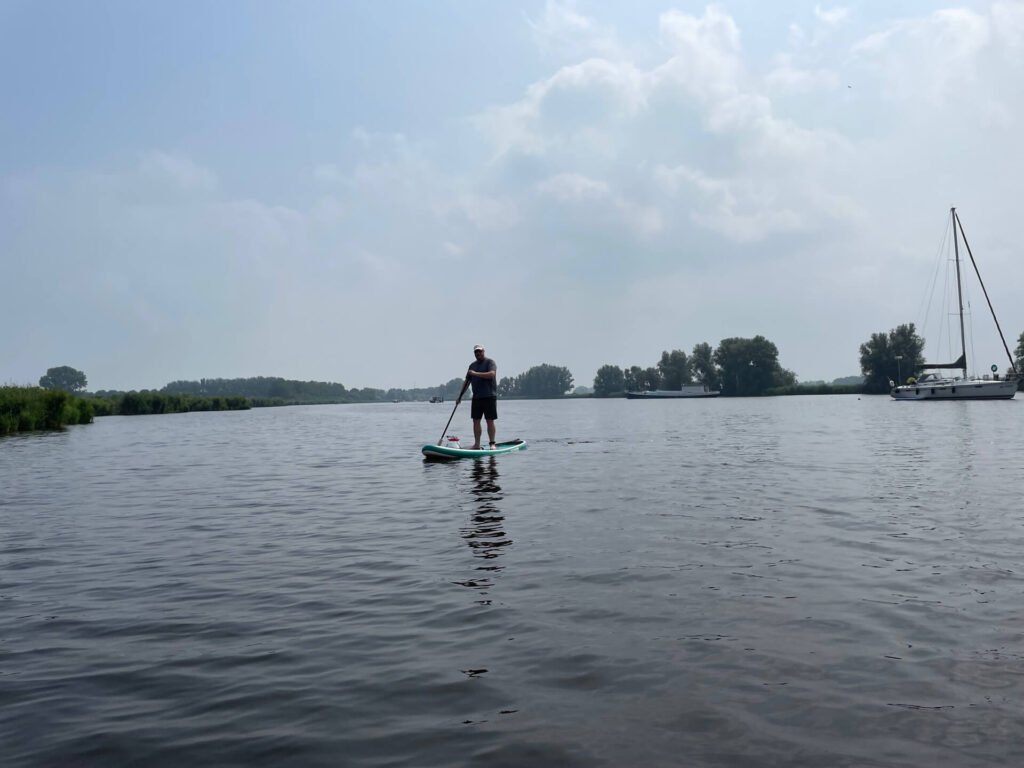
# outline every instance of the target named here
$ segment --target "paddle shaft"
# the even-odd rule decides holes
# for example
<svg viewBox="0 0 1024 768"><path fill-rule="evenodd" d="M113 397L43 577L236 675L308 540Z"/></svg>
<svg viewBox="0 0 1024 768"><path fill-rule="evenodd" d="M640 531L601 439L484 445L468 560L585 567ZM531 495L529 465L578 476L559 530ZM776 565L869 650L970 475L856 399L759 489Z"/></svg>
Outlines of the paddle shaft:
<svg viewBox="0 0 1024 768"><path fill-rule="evenodd" d="M461 401L462 395L465 391L465 383L469 381L467 376L466 382L464 382L463 388L458 397L455 405L442 433L436 445L442 445L443 440L453 418L456 410Z"/></svg>

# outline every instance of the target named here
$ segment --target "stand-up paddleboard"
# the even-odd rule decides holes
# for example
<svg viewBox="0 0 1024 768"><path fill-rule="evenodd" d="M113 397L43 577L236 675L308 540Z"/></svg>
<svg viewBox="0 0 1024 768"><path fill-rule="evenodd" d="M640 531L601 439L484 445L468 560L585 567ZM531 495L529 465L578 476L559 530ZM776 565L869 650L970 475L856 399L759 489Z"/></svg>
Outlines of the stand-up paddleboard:
<svg viewBox="0 0 1024 768"><path fill-rule="evenodd" d="M466 458L480 458L513 452L526 448L526 442L520 438L510 441L498 443L494 449L479 449L463 448L451 443L445 445L429 444L422 446L422 452L427 461L442 461Z"/></svg>

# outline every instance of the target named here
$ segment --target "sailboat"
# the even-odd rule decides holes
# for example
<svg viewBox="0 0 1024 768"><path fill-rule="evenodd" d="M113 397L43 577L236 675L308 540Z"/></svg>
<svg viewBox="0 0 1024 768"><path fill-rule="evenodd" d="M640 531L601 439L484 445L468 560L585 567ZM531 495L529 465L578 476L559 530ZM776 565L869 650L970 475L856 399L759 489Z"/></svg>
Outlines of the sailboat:
<svg viewBox="0 0 1024 768"><path fill-rule="evenodd" d="M922 366L923 373L915 379L911 377L906 384L892 384L890 395L896 400L983 400L1012 399L1017 391L1019 375L997 319L955 208L950 208L953 235L954 255L957 283L957 302L961 347L961 355L955 362L942 364L926 363ZM1006 377L1000 378L994 364L992 375L969 377L964 326L964 306L962 288L959 242L961 238L984 294L1010 364ZM935 372L960 369L963 375L956 377Z"/></svg>

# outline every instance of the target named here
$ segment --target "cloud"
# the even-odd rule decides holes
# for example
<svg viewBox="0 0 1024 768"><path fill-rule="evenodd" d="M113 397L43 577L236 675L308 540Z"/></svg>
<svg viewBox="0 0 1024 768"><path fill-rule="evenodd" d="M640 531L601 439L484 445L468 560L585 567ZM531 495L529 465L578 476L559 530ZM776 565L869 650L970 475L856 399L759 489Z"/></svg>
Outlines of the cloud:
<svg viewBox="0 0 1024 768"><path fill-rule="evenodd" d="M820 5L816 5L814 9L814 14L818 21L824 25L831 27L836 27L846 22L849 17L849 10L844 7L836 7L829 9L823 9Z"/></svg>
<svg viewBox="0 0 1024 768"><path fill-rule="evenodd" d="M1010 49L1017 49L1024 46L1024 4L1017 2L998 2L993 5L992 12L992 17L995 33L1003 44Z"/></svg>
<svg viewBox="0 0 1024 768"><path fill-rule="evenodd" d="M342 173L338 166L334 164L326 163L315 166L313 170L313 177L319 181L327 183L335 183L342 179Z"/></svg>
<svg viewBox="0 0 1024 768"><path fill-rule="evenodd" d="M185 156L158 151L151 151L143 154L139 164L139 173L148 180L158 184L169 184L183 191L190 192L210 191L216 189L218 182L216 174Z"/></svg>
<svg viewBox="0 0 1024 768"><path fill-rule="evenodd" d="M606 221L609 215L622 222L635 233L643 237L651 237L662 231L664 225L661 212L655 207L640 205L613 191L608 183L574 173L562 173L541 181L537 186L537 195L565 205L581 206L597 219Z"/></svg>
<svg viewBox="0 0 1024 768"><path fill-rule="evenodd" d="M652 75L656 82L667 80L684 89L688 95L704 103L713 103L731 100L739 93L743 71L741 53L740 32L733 19L715 6L708 6L703 16L697 17L678 11L665 12L658 20L661 42L670 52L671 58Z"/></svg>
<svg viewBox="0 0 1024 768"><path fill-rule="evenodd" d="M989 55L1003 58L999 47L993 47L992 18L967 9L943 9L923 18L898 20L886 28L870 34L852 45L851 52L859 64L878 76L884 97L892 101L905 100L941 105L958 96L964 87L979 80L979 73Z"/></svg>
<svg viewBox="0 0 1024 768"><path fill-rule="evenodd" d="M593 211L613 212L632 234L648 239L661 233L670 238L667 211L691 206L685 217L694 225L715 232L734 242L753 242L781 233L805 232L819 229L818 217L856 221L858 206L834 192L826 194L827 179L837 170L846 168L852 154L851 143L834 131L804 127L794 121L777 117L768 91L758 91L758 79L747 74L739 30L733 19L714 6L696 16L673 10L659 17L659 39L666 58L643 71L630 62L591 59L576 67L564 67L548 79L532 84L521 101L490 109L482 123L502 156L519 153L536 157L552 171L537 182L538 193L564 204L589 202ZM828 70L800 71L785 60L767 79L769 85L798 93L837 87L836 75ZM701 123L707 136L720 136L715 154L715 174L700 169L706 159L690 145L677 142L666 114ZM586 110L586 134L582 129L578 106L604 103L594 116ZM601 136L600 152L594 150L588 136ZM627 142L639 134L647 139L635 147Z"/></svg>
<svg viewBox="0 0 1024 768"><path fill-rule="evenodd" d="M839 78L836 72L829 69L812 69L802 68L794 64L792 56L788 54L780 54L776 59L774 68L765 75L765 84L772 93L791 93L806 94L818 91L831 91L837 89L840 85Z"/></svg>
<svg viewBox="0 0 1024 768"><path fill-rule="evenodd" d="M488 231L499 231L508 229L516 225L520 220L519 210L513 202L502 200L477 192L466 189L449 189L448 194L440 194L431 207L442 219L468 222L478 229Z"/></svg>
<svg viewBox="0 0 1024 768"><path fill-rule="evenodd" d="M554 176L541 182L537 188L538 194L550 197L560 202L567 202L587 200L600 200L609 198L610 192L607 183L589 178L580 174L565 173Z"/></svg>
<svg viewBox="0 0 1024 768"><path fill-rule="evenodd" d="M645 86L637 69L627 62L613 62L602 59L589 59L578 64L563 67L550 77L530 85L523 99L514 103L489 108L474 118L474 124L490 136L499 156L512 152L540 155L572 145L574 138L583 138L585 143L590 144L589 138L594 136L592 121L634 114L643 107Z"/></svg>
<svg viewBox="0 0 1024 768"><path fill-rule="evenodd" d="M465 251L463 247L455 243L446 240L442 245L445 253L452 257L452 259L457 260L461 259Z"/></svg>
<svg viewBox="0 0 1024 768"><path fill-rule="evenodd" d="M671 168L660 166L654 172L655 179L672 195L686 188L695 192L696 202L690 213L691 220L697 225L714 231L726 238L741 243L758 241L775 234L796 232L810 228L803 216L789 207L764 204L776 196L774 190L749 179L732 179L712 178L698 170L682 166Z"/></svg>
<svg viewBox="0 0 1024 768"><path fill-rule="evenodd" d="M622 56L622 49L614 30L579 12L576 3L547 0L542 17L536 21L528 21L536 45L545 55L571 60L576 60L594 55L613 57Z"/></svg>

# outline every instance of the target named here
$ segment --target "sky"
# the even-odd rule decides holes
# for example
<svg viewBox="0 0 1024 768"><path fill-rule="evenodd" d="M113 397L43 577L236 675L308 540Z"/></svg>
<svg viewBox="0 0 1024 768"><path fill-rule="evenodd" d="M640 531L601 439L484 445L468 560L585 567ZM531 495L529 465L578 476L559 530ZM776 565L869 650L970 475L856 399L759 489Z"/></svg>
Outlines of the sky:
<svg viewBox="0 0 1024 768"><path fill-rule="evenodd" d="M431 387L463 375L479 342L505 377L544 363L567 367L578 385L590 385L601 365L653 366L664 351L762 334L777 345L780 363L804 382L858 374L860 343L903 322L919 323L950 206L956 206L1012 350L1024 326L1024 243L1017 229L1024 162L1024 2L724 2L394 1L196 2L0 0L0 384L33 384L53 365L84 370L91 390L157 388L177 379L262 376L341 382L349 388ZM976 319L972 350L980 368L1007 362L993 330Z"/></svg>

